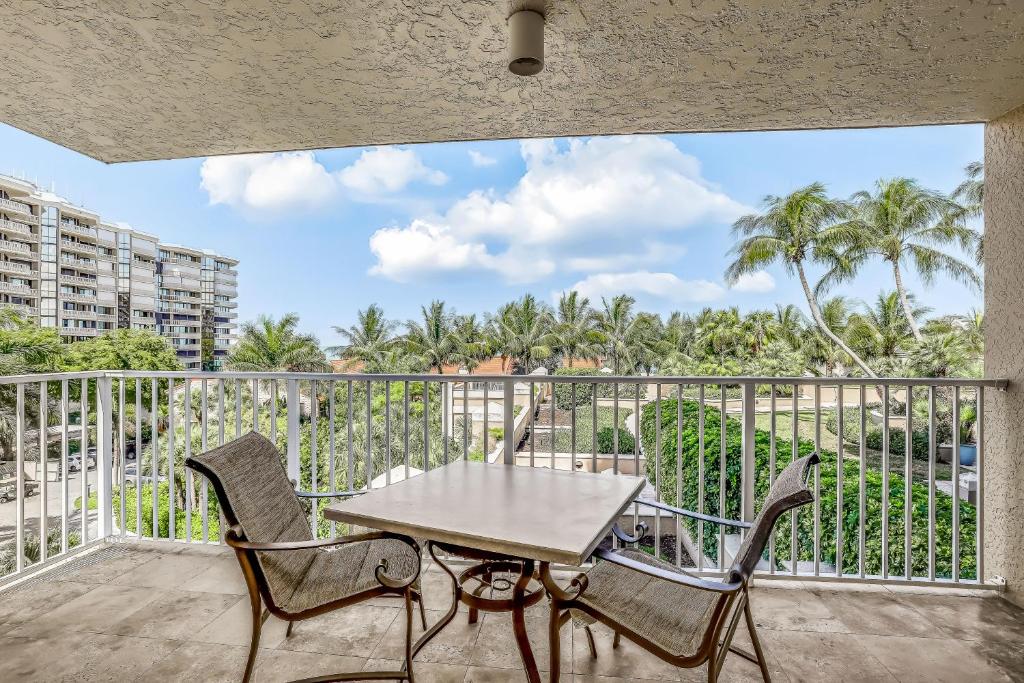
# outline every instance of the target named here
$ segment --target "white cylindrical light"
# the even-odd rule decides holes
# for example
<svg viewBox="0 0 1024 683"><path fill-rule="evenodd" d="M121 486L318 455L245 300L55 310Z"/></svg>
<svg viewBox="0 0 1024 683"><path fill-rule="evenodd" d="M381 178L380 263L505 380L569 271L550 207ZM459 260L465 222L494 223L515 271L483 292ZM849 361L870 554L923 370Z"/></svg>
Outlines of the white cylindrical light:
<svg viewBox="0 0 1024 683"><path fill-rule="evenodd" d="M512 73L522 76L534 76L544 68L544 31L545 19L540 13L530 10L522 10L511 15L508 20L509 32L509 68Z"/></svg>

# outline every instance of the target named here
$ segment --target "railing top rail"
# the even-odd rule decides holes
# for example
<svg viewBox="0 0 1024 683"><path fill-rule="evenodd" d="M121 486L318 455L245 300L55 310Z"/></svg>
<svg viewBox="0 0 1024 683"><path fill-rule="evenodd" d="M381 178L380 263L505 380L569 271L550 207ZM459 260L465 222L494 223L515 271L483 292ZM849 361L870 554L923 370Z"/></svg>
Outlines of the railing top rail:
<svg viewBox="0 0 1024 683"><path fill-rule="evenodd" d="M762 385L767 384L813 386L880 386L989 387L1005 390L1009 380L998 378L886 378L834 377L731 377L709 376L622 376L600 375L589 376L545 375L476 375L454 374L391 374L219 371L215 372L165 371L107 371L107 376L120 377L234 379L366 381L486 382L549 383L602 384L645 384L727 386Z"/></svg>
<svg viewBox="0 0 1024 683"><path fill-rule="evenodd" d="M74 372L44 373L23 375L0 376L0 385L27 383L34 383L66 380L89 379L97 379L107 377L110 373L103 371L80 371Z"/></svg>

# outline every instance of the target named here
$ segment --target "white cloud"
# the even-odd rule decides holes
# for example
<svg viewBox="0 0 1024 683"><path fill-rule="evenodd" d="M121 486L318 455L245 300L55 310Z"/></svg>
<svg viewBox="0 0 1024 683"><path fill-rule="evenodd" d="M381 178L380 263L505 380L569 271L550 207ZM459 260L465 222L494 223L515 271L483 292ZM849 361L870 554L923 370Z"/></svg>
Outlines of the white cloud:
<svg viewBox="0 0 1024 683"><path fill-rule="evenodd" d="M739 276L738 280L730 288L735 291L750 293L765 293L773 291L776 287L776 283L774 277L766 271L756 271Z"/></svg>
<svg viewBox="0 0 1024 683"><path fill-rule="evenodd" d="M492 166L497 163L497 159L472 149L467 151L473 167L483 167Z"/></svg>
<svg viewBox="0 0 1024 683"><path fill-rule="evenodd" d="M312 152L291 152L287 153L252 154L207 158L200 168L201 187L208 192L211 204L223 203L237 207L258 210L276 210L301 206L313 206L322 204L333 198L336 192L336 182L329 172L316 160Z"/></svg>
<svg viewBox="0 0 1024 683"><path fill-rule="evenodd" d="M594 301L600 301L601 297L608 297L623 294L652 296L673 303L703 303L718 300L726 293L720 284L705 280L684 280L671 273L665 272L635 271L622 273L600 273L591 275L573 285L567 290L574 290Z"/></svg>
<svg viewBox="0 0 1024 683"><path fill-rule="evenodd" d="M390 147L378 147L371 150L363 151L358 159L352 164L339 172L338 176L342 184L348 188L367 195L377 195L387 192L398 192L414 181L422 181L434 185L441 185L447 182L448 178L443 172L427 167L413 150Z"/></svg>
<svg viewBox="0 0 1024 683"><path fill-rule="evenodd" d="M404 228L384 228L392 238L421 232L416 220L426 220L433 228L432 243L465 246L477 257L466 263L465 268L491 270L521 281L532 281L544 276L545 268L530 268L533 263L557 263L570 270L651 266L657 256L664 262L671 254L651 254L649 245L658 243L658 236L672 235L700 224L730 222L749 210L703 179L697 159L680 151L670 140L655 136L623 136L570 141L560 144L551 139L523 140L519 147L527 170L510 192L474 191L455 203L443 216L417 219ZM451 267L424 263L402 275L406 262L401 251L393 256L391 250L399 239L377 240L374 252L379 261L371 272L406 281L431 270L450 273ZM520 261L521 269L498 268L496 264Z"/></svg>

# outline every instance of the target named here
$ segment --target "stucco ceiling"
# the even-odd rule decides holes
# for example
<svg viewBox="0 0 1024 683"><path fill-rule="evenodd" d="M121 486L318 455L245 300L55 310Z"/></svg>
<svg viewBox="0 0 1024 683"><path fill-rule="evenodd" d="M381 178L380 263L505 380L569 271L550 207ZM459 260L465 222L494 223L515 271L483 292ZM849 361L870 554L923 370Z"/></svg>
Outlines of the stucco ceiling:
<svg viewBox="0 0 1024 683"><path fill-rule="evenodd" d="M507 71L505 20L511 8L533 0L257 0L0 0L0 120L108 162L257 151L449 140L670 131L709 131L902 125L985 121L1024 104L1024 8L1015 0L647 0L547 0L547 68L536 78L515 77Z"/></svg>

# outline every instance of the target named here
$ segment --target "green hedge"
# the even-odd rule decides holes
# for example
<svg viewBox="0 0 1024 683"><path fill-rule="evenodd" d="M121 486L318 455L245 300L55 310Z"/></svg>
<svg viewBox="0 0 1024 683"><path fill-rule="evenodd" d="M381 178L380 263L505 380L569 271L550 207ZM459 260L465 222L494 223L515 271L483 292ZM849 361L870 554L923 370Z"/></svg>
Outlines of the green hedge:
<svg viewBox="0 0 1024 683"><path fill-rule="evenodd" d="M845 443L859 447L860 431L860 408L844 408L843 438ZM913 430L913 458L920 460L927 460L929 456L929 434L927 428ZM905 429L896 427L889 427L890 455L904 457L906 450ZM884 441L884 436L882 427L868 422L865 445L872 450L881 451ZM824 423L826 429L834 435L838 435L838 418L835 411L830 411L826 416ZM944 430L940 424L937 430L938 443L944 442L944 438L949 436L948 424Z"/></svg>
<svg viewBox="0 0 1024 683"><path fill-rule="evenodd" d="M615 388L613 384L606 383L592 384L581 384L575 384L575 402L577 406L588 405L591 401L596 386L597 397L609 399L615 397ZM618 399L623 400L631 400L644 395L645 386L650 378L638 378L639 383L619 383L618 388ZM556 383L554 391L556 405L559 409L570 410L573 404L573 385L569 383ZM598 371L592 368L559 368L554 372L554 377L591 376L599 375Z"/></svg>
<svg viewBox="0 0 1024 683"><path fill-rule="evenodd" d="M659 474L657 470L655 431L657 403L645 405L641 421L641 441L646 457L647 476L653 481L658 474L662 498L688 509L698 509L698 407L695 401L683 400L682 433L677 430L677 401L670 399L662 400L662 444ZM735 519L740 517L741 426L738 420L726 418L726 473L725 510L719 510L720 412L711 406L705 406L705 512ZM859 462L847 459L843 464L842 548L844 573L859 572ZM836 453L823 450L820 469L820 554L822 562L836 563L837 489ZM881 507L882 475L877 469L866 470L865 571L868 575L881 573ZM912 521L912 569L915 576L928 575L928 485L914 482L911 488ZM898 575L904 572L904 479L892 474L889 479L889 573ZM952 568L952 498L940 494L936 496L936 576L950 577ZM973 578L975 574L975 508L963 501L960 505L960 577ZM759 507L769 488L770 437L767 431L755 430L755 498ZM813 561L814 537L812 506L798 511L797 558L802 561ZM776 532L776 559L780 567L790 560L790 524L788 514L779 522ZM792 442L776 439L776 470L780 472L791 459ZM717 556L717 527L704 525L704 551L711 557ZM677 438L682 438L682 499L676 500L676 460ZM805 439L798 442L799 457L813 452L813 444ZM690 532L696 535L697 525L688 521Z"/></svg>
<svg viewBox="0 0 1024 683"><path fill-rule="evenodd" d="M618 454L629 453L633 453L635 448L635 440L632 434L624 428L614 429L611 427L603 427L598 431L597 440L598 452L604 454L614 454L616 451L616 443L615 439L617 434Z"/></svg>

